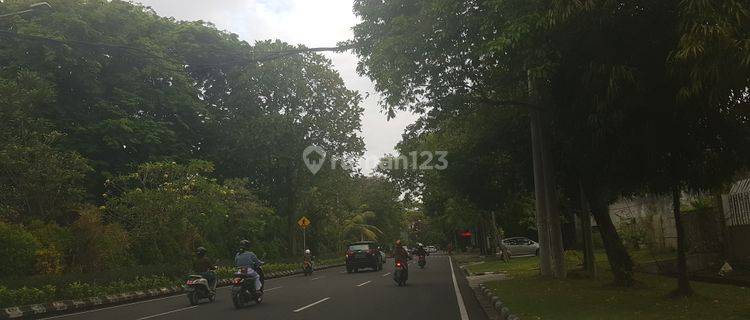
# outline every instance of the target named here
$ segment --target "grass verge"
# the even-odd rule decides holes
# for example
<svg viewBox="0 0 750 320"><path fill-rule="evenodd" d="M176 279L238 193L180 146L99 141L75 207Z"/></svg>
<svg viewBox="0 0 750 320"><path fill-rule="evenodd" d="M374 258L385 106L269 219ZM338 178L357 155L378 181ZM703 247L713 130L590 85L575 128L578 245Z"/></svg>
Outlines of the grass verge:
<svg viewBox="0 0 750 320"><path fill-rule="evenodd" d="M466 267L472 272L502 271L508 274L512 279L485 283L512 311L523 319L635 319L642 320L657 319L661 320L680 319L750 319L750 289L742 287L692 282L696 294L689 298L676 299L668 298L667 294L676 287L676 280L666 277L642 274L635 274L639 284L631 289L609 286L612 280L604 254L597 254L597 266L600 271L600 279L577 278L575 273L567 280L553 280L539 277L538 257L514 258L508 263L495 260ZM568 270L576 270L579 261L575 255L569 254L567 258Z"/></svg>

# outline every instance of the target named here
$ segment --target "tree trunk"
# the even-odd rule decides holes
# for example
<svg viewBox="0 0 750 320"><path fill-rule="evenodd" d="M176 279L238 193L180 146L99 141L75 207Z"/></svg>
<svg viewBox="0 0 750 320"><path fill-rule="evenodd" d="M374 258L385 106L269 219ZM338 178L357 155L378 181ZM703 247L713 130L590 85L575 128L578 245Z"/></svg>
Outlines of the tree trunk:
<svg viewBox="0 0 750 320"><path fill-rule="evenodd" d="M582 186L579 182L580 190L581 209L579 212L579 218L580 220L582 237L584 262L583 269L592 278L597 278L597 273L594 252L591 228L591 217L589 204Z"/></svg>
<svg viewBox="0 0 750 320"><path fill-rule="evenodd" d="M677 270L678 288L673 293L674 296L681 297L691 296L693 293L688 277L686 255L687 247L681 214L681 201L680 203L681 193L678 186L674 186L672 193L672 202L675 225L677 236Z"/></svg>
<svg viewBox="0 0 750 320"><path fill-rule="evenodd" d="M593 188L587 192L592 213L598 225L610 266L612 270L614 278L614 284L618 286L631 286L635 283L632 276L633 263L610 217L609 212L608 203L595 193Z"/></svg>
<svg viewBox="0 0 750 320"><path fill-rule="evenodd" d="M491 228L492 226L491 232L492 230L491 246L493 254L494 256L498 251L497 246L499 242L499 233L498 231L496 218L495 211L491 211Z"/></svg>
<svg viewBox="0 0 750 320"><path fill-rule="evenodd" d="M550 241L548 221L547 206L545 191L544 174L542 159L540 130L538 130L540 123L540 116L538 110L532 110L530 119L532 147L533 169L535 196L537 229L540 248L539 250L540 262L540 272L542 276L551 276L553 275L550 251Z"/></svg>

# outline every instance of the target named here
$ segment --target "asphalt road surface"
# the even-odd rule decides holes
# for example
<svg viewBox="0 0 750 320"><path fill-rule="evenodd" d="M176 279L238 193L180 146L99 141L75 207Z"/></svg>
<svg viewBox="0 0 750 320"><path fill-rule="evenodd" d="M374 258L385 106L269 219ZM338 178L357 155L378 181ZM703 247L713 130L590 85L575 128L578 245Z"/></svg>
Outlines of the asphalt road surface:
<svg viewBox="0 0 750 320"><path fill-rule="evenodd" d="M488 319L456 265L451 266L447 255L434 254L428 257L425 269L419 269L415 262L410 263L409 280L406 287L398 287L392 279L393 259L389 259L382 271L362 271L348 275L343 267L317 271L307 278L301 275L267 280L264 301L260 304L253 304L238 310L232 306L229 287L219 288L216 300L212 303L205 302L191 307L185 295L179 295L47 318L48 319L79 320L90 319L122 320L129 319L141 320L204 319L344 319L350 320L367 319L389 320L406 319L420 319L483 320ZM458 283L458 291L453 283Z"/></svg>

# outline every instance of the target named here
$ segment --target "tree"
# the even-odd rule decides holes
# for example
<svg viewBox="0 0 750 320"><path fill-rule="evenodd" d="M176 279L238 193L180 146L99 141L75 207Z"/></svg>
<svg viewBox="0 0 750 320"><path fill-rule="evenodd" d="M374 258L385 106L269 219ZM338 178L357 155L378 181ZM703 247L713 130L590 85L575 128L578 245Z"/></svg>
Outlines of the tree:
<svg viewBox="0 0 750 320"><path fill-rule="evenodd" d="M367 222L375 218L375 214L370 211L366 211L358 213L353 213L346 217L341 223L341 230L343 237L343 239L357 241L372 240L372 241L376 240L383 232L377 227Z"/></svg>
<svg viewBox="0 0 750 320"><path fill-rule="evenodd" d="M0 77L0 118L2 122L0 129L0 218L9 221L28 223L35 219L47 221L67 221L71 212L82 204L85 193L84 184L85 176L91 172L88 162L77 153L66 150L61 147L60 140L64 139L64 134L55 130L46 120L34 117L34 112L54 102L55 98L53 86L35 74L28 72L20 72L8 80Z"/></svg>

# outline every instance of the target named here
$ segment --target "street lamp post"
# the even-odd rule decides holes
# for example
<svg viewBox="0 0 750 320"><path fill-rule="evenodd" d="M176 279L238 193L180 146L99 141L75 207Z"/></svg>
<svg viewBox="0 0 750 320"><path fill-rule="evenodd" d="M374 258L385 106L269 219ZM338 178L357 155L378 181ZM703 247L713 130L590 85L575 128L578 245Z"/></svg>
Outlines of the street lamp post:
<svg viewBox="0 0 750 320"><path fill-rule="evenodd" d="M28 9L4 14L0 14L0 19L32 12L39 10L50 9L52 8L50 4L46 2L38 2L40 3L35 3L30 5Z"/></svg>

